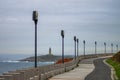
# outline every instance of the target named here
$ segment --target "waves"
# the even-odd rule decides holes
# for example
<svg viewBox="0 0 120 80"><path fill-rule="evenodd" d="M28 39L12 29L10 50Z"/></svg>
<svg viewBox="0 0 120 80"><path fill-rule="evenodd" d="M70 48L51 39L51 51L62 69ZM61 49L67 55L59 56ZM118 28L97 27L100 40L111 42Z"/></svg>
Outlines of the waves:
<svg viewBox="0 0 120 80"><path fill-rule="evenodd" d="M5 62L12 63L17 63L21 61L15 61L9 60L7 61L0 61L0 62L7 63Z"/></svg>
<svg viewBox="0 0 120 80"><path fill-rule="evenodd" d="M7 63L33 63L35 62L23 61L11 60L7 60L9 61L0 61L0 62ZM39 63L52 64L56 63L54 62L37 62Z"/></svg>
<svg viewBox="0 0 120 80"><path fill-rule="evenodd" d="M9 60L7 61L0 61L0 74L4 73L5 72L11 71L18 70L26 68L34 67L34 62L22 61ZM54 62L38 62L38 64L37 62L38 66L44 66L45 65L54 64Z"/></svg>

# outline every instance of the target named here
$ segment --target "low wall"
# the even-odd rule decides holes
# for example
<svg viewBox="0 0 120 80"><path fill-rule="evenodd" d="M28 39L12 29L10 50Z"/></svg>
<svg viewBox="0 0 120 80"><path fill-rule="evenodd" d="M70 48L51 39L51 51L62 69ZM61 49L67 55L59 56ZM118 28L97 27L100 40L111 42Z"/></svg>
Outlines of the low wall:
<svg viewBox="0 0 120 80"><path fill-rule="evenodd" d="M0 76L0 80L46 80L51 77L56 75L61 74L67 71L74 69L76 66L77 68L77 66L80 60L81 61L82 59L89 58L98 57L107 56L114 55L112 54L106 54L108 55L104 54L98 54L96 55L91 55L81 56L77 58L75 59L77 60L71 60L73 61L62 64L53 64L45 66L43 66L35 68L29 68L20 70L12 71L7 72L9 73L5 73L1 75Z"/></svg>

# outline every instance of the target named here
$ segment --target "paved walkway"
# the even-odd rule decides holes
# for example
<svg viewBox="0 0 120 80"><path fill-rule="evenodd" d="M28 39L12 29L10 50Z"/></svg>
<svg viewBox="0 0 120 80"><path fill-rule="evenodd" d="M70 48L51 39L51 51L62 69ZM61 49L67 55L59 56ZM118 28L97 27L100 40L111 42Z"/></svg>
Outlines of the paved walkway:
<svg viewBox="0 0 120 80"><path fill-rule="evenodd" d="M93 72L88 75L85 79L86 80L112 80L111 77L111 70L109 66L108 66L103 62L104 58L100 58L102 59L97 59L93 61L95 66L95 68Z"/></svg>
<svg viewBox="0 0 120 80"><path fill-rule="evenodd" d="M73 70L70 71L59 75L55 76L48 80L84 80L86 76L94 70L93 60L96 58L92 58L94 59L87 59L83 60L80 62L78 67Z"/></svg>

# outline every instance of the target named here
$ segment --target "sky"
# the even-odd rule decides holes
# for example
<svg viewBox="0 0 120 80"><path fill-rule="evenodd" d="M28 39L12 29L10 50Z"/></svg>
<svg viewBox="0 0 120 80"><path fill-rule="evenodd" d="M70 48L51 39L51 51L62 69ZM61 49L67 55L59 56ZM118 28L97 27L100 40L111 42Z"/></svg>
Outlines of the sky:
<svg viewBox="0 0 120 80"><path fill-rule="evenodd" d="M39 16L37 28L38 33L37 38L38 36L38 55L41 55L48 54L49 47L53 48L52 49L52 53L56 55L61 55L61 33L60 35L61 30L65 30L65 54L67 55L72 54L73 56L74 52L74 42L73 37L76 36L79 40L79 54L82 55L83 53L83 40L87 41L86 42L86 54L90 54L94 53L94 42L97 41L97 49L98 53L103 53L104 51L104 42L106 42L107 46L107 52L111 52L111 43L113 43L114 47L114 52L116 52L116 45L120 46L120 36L119 38L120 30L120 9L119 11L120 5L120 0L0 0L0 54L11 54L11 55L15 54L15 55L19 54L23 55L24 54L30 55L34 55L34 29L35 29L33 20L32 19L32 12L37 9Z"/></svg>

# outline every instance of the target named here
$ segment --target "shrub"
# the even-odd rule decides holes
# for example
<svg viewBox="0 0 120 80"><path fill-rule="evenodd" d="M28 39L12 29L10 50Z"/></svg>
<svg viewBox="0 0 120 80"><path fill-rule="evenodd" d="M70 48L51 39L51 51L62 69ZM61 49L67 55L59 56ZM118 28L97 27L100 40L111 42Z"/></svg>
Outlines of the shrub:
<svg viewBox="0 0 120 80"><path fill-rule="evenodd" d="M73 60L72 58L65 58L64 60L64 64L66 62L69 62ZM56 64L61 64L62 63L62 59L61 59L57 61Z"/></svg>
<svg viewBox="0 0 120 80"><path fill-rule="evenodd" d="M120 63L120 51L118 52L111 58L112 60Z"/></svg>

